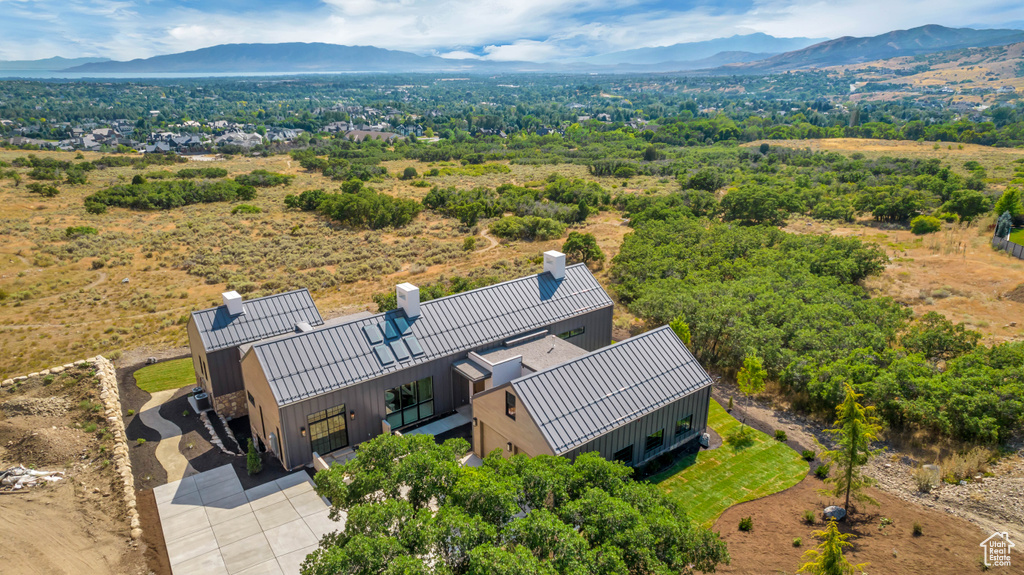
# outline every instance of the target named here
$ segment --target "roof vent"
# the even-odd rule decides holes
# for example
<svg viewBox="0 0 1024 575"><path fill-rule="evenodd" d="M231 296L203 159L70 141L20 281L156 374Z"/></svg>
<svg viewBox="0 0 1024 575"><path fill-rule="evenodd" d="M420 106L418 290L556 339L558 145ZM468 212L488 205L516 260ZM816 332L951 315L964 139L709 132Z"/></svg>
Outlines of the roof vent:
<svg viewBox="0 0 1024 575"><path fill-rule="evenodd" d="M404 283L396 286L397 306L403 310L408 318L414 318L420 316L420 307L419 288L409 283Z"/></svg>
<svg viewBox="0 0 1024 575"><path fill-rule="evenodd" d="M295 324L295 333L303 333L311 331L313 327L309 323L305 322L299 322Z"/></svg>
<svg viewBox="0 0 1024 575"><path fill-rule="evenodd" d="M552 250L543 253L544 262L544 271L549 273L556 279L563 279L565 275L565 254Z"/></svg>
<svg viewBox="0 0 1024 575"><path fill-rule="evenodd" d="M228 315L235 316L244 314L243 300L240 295L235 291L222 293L223 302L227 309Z"/></svg>

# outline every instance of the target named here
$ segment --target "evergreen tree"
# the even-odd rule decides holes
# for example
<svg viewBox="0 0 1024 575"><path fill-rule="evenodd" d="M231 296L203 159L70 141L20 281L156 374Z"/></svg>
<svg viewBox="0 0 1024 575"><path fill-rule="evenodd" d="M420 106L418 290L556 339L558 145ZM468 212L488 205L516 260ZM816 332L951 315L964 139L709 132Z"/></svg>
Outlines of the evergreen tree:
<svg viewBox="0 0 1024 575"><path fill-rule="evenodd" d="M765 389L767 373L763 366L762 360L754 353L748 353L744 360L744 365L740 370L737 376L737 381L740 391L749 398L756 394L760 393ZM745 427L741 427L741 431L745 431ZM745 423L745 416L742 423Z"/></svg>
<svg viewBox="0 0 1024 575"><path fill-rule="evenodd" d="M814 531L813 536L822 539L822 543L818 545L816 549L807 550L802 557L806 562L799 568L798 573L808 573L812 575L852 575L858 571L863 573L863 569L867 564L852 565L844 556L843 549L853 545L846 540L853 535L840 533L836 523L833 519L823 531Z"/></svg>
<svg viewBox="0 0 1024 575"><path fill-rule="evenodd" d="M995 232L995 236L1004 239L1009 235L1012 229L1012 216L1008 211L1004 211L998 219Z"/></svg>
<svg viewBox="0 0 1024 575"><path fill-rule="evenodd" d="M247 471L249 475L254 475L260 473L262 469L262 461L257 451L251 438L248 441L247 457L246 461Z"/></svg>
<svg viewBox="0 0 1024 575"><path fill-rule="evenodd" d="M837 448L833 450L823 450L822 458L835 466L836 472L825 481L832 486L822 492L835 497L845 497L845 509L850 512L850 498L876 505L879 504L864 492L864 488L874 484L874 480L862 474L861 467L867 463L869 459L881 451L870 448L872 442L876 440L880 427L874 412L874 407L863 407L857 400L862 396L854 391L851 385L847 383L845 400L837 407L837 418L834 429L824 430L835 438Z"/></svg>

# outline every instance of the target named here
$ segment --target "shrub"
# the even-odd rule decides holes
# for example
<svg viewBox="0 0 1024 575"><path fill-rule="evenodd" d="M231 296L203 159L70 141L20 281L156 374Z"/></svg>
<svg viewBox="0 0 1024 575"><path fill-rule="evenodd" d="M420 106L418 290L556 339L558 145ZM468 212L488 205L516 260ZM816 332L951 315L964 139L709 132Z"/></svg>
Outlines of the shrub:
<svg viewBox="0 0 1024 575"><path fill-rule="evenodd" d="M402 175L400 179L405 180L409 180L417 177L418 174L416 169L411 166L405 168Z"/></svg>
<svg viewBox="0 0 1024 575"><path fill-rule="evenodd" d="M937 485L934 485L934 478L933 473L919 466L913 473L913 480L919 492L924 493L929 493Z"/></svg>
<svg viewBox="0 0 1024 575"><path fill-rule="evenodd" d="M83 428L86 433L95 433L98 428L97 424L92 422L88 422Z"/></svg>
<svg viewBox="0 0 1024 575"><path fill-rule="evenodd" d="M491 233L505 239L538 240L542 241L561 237L565 233L566 225L551 219L532 216L519 217L515 216L501 218L490 226Z"/></svg>
<svg viewBox="0 0 1024 575"><path fill-rule="evenodd" d="M816 517L814 512L810 510L803 510L802 517L803 521L809 525L813 525L816 521Z"/></svg>
<svg viewBox="0 0 1024 575"><path fill-rule="evenodd" d="M742 517L739 523L739 530L746 532L751 532L753 528L752 516Z"/></svg>
<svg viewBox="0 0 1024 575"><path fill-rule="evenodd" d="M262 468L262 462L251 438L248 441L246 461L247 471L248 475L255 475L261 472Z"/></svg>
<svg viewBox="0 0 1024 575"><path fill-rule="evenodd" d="M804 460L808 461L812 461L815 459L816 455L814 451L812 450L803 450L801 455Z"/></svg>
<svg viewBox="0 0 1024 575"><path fill-rule="evenodd" d="M232 208L231 213L233 215L240 213L243 214L258 214L262 212L262 210L260 207L248 204L241 204Z"/></svg>
<svg viewBox="0 0 1024 575"><path fill-rule="evenodd" d="M825 464L817 466L814 473L816 477L823 480L828 477L830 469L830 465Z"/></svg>
<svg viewBox="0 0 1024 575"><path fill-rule="evenodd" d="M234 181L244 186L263 187L270 187L282 185L287 185L293 180L295 176L282 174L263 170L255 170L249 174L237 176Z"/></svg>
<svg viewBox="0 0 1024 575"><path fill-rule="evenodd" d="M474 251L476 244L476 238L471 236L472 237L466 237L463 242L463 251Z"/></svg>
<svg viewBox="0 0 1024 575"><path fill-rule="evenodd" d="M802 544L802 539L799 537L793 539L792 543L793 547L800 547Z"/></svg>
<svg viewBox="0 0 1024 575"><path fill-rule="evenodd" d="M190 411L188 410L184 410L182 415L184 416L182 417L187 417L190 415Z"/></svg>
<svg viewBox="0 0 1024 575"><path fill-rule="evenodd" d="M70 238L80 237L86 235L97 235L98 231L96 228L88 226L70 226L65 229L65 237Z"/></svg>
<svg viewBox="0 0 1024 575"><path fill-rule="evenodd" d="M47 385L51 383L55 380L55 376L51 374L44 377L43 380L44 385Z"/></svg>
<svg viewBox="0 0 1024 575"><path fill-rule="evenodd" d="M911 222L911 230L914 235L922 235L939 231L941 229L942 221L938 218L931 216L926 216L922 215L914 218Z"/></svg>
<svg viewBox="0 0 1024 575"><path fill-rule="evenodd" d="M27 185L26 187L29 192L40 195L44 197L54 197L60 194L60 190L54 186L35 182Z"/></svg>
<svg viewBox="0 0 1024 575"><path fill-rule="evenodd" d="M730 412L733 410L734 403L733 396L730 396L728 402L727 411Z"/></svg>
<svg viewBox="0 0 1024 575"><path fill-rule="evenodd" d="M978 446L967 452L952 455L944 460L941 465L942 479L948 483L956 483L962 480L966 480L977 474L987 471L987 466L992 454L988 449Z"/></svg>
<svg viewBox="0 0 1024 575"><path fill-rule="evenodd" d="M146 443L146 439L141 437L139 438L137 438L137 445L141 446L145 444Z"/></svg>
<svg viewBox="0 0 1024 575"><path fill-rule="evenodd" d="M778 441L783 442L787 441L787 434L785 430L775 430L775 439Z"/></svg>
<svg viewBox="0 0 1024 575"><path fill-rule="evenodd" d="M106 209L102 206L122 207L141 210L170 209L195 204L239 200L249 201L255 196L255 189L229 180L217 181L202 181L182 180L180 181L159 181L140 184L114 186L97 192L85 198L86 209L92 213L101 213Z"/></svg>
<svg viewBox="0 0 1024 575"><path fill-rule="evenodd" d="M912 528L912 532L913 536L917 537L923 535L923 529L922 525L918 522L914 522Z"/></svg>
<svg viewBox="0 0 1024 575"><path fill-rule="evenodd" d="M127 411L127 415L129 416L133 416L135 414L135 410L133 409L128 409Z"/></svg>

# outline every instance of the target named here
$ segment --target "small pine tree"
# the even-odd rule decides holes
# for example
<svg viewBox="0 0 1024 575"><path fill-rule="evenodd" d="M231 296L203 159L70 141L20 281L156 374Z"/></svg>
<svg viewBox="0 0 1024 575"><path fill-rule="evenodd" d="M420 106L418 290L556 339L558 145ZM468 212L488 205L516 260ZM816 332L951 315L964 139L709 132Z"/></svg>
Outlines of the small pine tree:
<svg viewBox="0 0 1024 575"><path fill-rule="evenodd" d="M261 472L262 468L262 461L257 451L251 438L248 440L247 459L246 463L247 467L247 471L249 475L255 475Z"/></svg>
<svg viewBox="0 0 1024 575"><path fill-rule="evenodd" d="M871 443L876 440L881 427L874 413L874 407L864 407L856 401L862 396L855 392L850 384L846 384L846 396L843 403L837 406L837 418L834 429L824 430L836 438L836 449L822 451L822 459L830 464L835 464L835 473L824 480L833 487L822 492L835 497L845 497L845 509L849 514L851 496L857 500L875 505L879 504L864 492L864 489L874 483L873 479L862 474L860 468L882 450L871 450Z"/></svg>
<svg viewBox="0 0 1024 575"><path fill-rule="evenodd" d="M733 396L730 396L728 401L728 405L727 409L730 413L731 412L733 408L733 402L734 404Z"/></svg>
<svg viewBox="0 0 1024 575"><path fill-rule="evenodd" d="M843 553L844 547L849 547L853 544L847 541L852 535L841 533L838 529L836 522L831 520L824 531L815 531L812 535L823 540L815 549L807 550L802 557L806 562L798 569L798 573L808 573L812 575L852 575L858 572L864 573L863 569L867 564L851 564L845 557Z"/></svg>

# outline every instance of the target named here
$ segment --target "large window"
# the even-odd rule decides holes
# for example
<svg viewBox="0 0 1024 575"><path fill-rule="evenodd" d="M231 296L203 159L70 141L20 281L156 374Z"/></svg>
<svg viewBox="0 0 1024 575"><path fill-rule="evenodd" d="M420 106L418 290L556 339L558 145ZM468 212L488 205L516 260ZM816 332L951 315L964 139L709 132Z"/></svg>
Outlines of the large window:
<svg viewBox="0 0 1024 575"><path fill-rule="evenodd" d="M562 339L567 339L581 335L585 333L585 326L581 326L581 327L570 330L559 334L558 337Z"/></svg>
<svg viewBox="0 0 1024 575"><path fill-rule="evenodd" d="M664 444L664 429L662 429L648 436L647 436L645 444L645 453L648 453L658 449Z"/></svg>
<svg viewBox="0 0 1024 575"><path fill-rule="evenodd" d="M342 405L323 411L318 412L307 416L307 420L312 450L322 455L347 446L348 442L345 416L346 412L344 403Z"/></svg>
<svg viewBox="0 0 1024 575"><path fill-rule="evenodd" d="M614 454L613 459L614 461L618 461L631 466L633 459L633 446L632 444L619 450Z"/></svg>
<svg viewBox="0 0 1024 575"><path fill-rule="evenodd" d="M675 435L680 435L689 432L692 428L692 421L693 417L692 414L678 420L676 424Z"/></svg>
<svg viewBox="0 0 1024 575"><path fill-rule="evenodd" d="M510 391L506 391L505 397L506 411L506 415L515 421L516 415L516 398Z"/></svg>
<svg viewBox="0 0 1024 575"><path fill-rule="evenodd" d="M386 418L393 429L409 425L417 421L430 417L434 414L432 376L385 391L385 400Z"/></svg>

